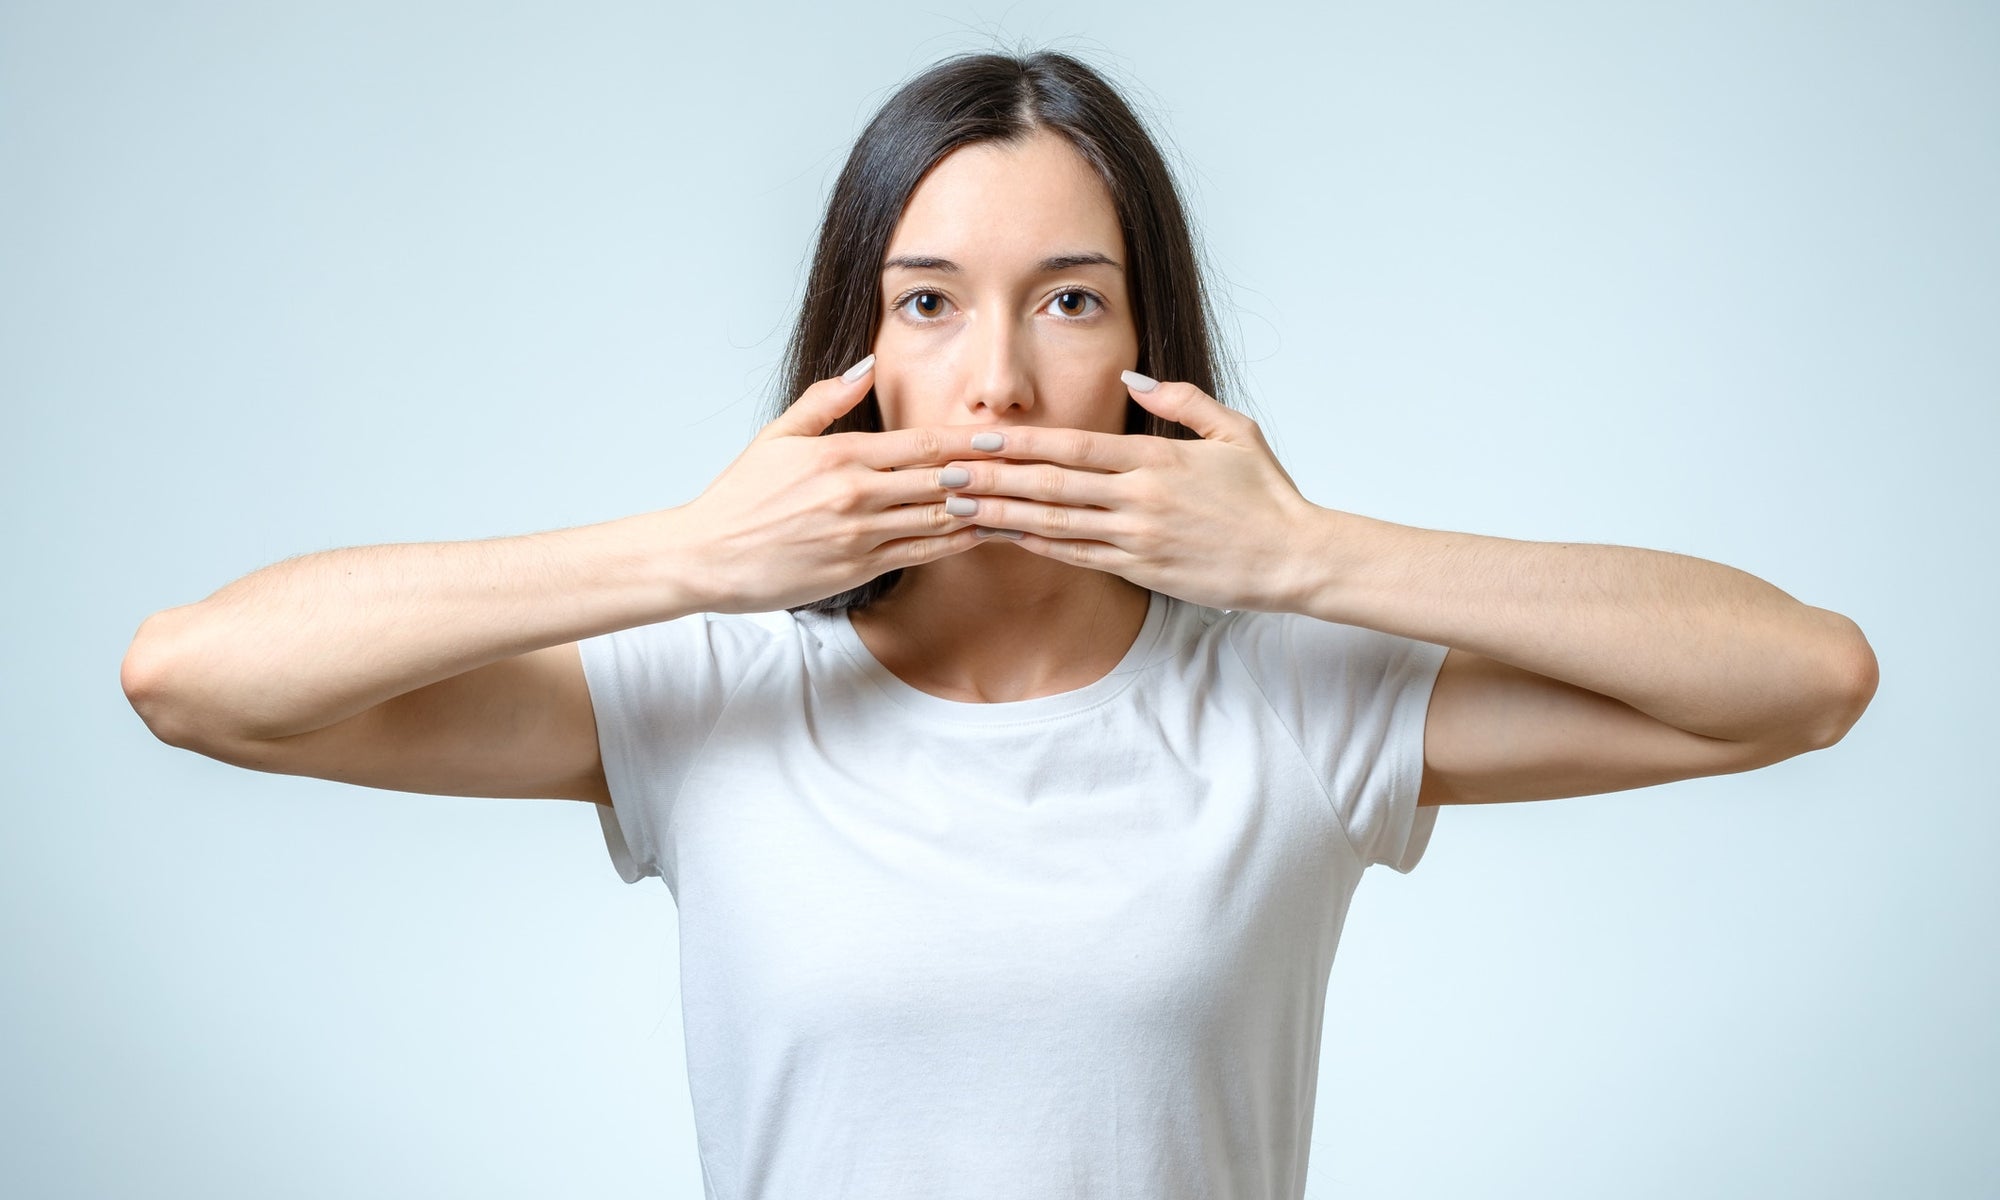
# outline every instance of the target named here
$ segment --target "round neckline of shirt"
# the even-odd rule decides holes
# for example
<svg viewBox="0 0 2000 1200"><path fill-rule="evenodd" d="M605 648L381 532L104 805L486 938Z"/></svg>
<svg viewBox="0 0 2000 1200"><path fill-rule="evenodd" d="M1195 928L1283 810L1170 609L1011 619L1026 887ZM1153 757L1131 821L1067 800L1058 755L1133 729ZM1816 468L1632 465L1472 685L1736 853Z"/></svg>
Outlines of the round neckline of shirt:
<svg viewBox="0 0 2000 1200"><path fill-rule="evenodd" d="M813 614L823 618L840 648L858 665L869 682L898 705L930 718L982 725L1014 724L1068 715L1109 699L1129 686L1159 640L1165 626L1172 597L1156 591L1151 594L1146 616L1137 635L1117 664L1103 676L1077 689L1022 700L981 703L952 700L928 693L900 679L875 657L855 630L847 611Z"/></svg>

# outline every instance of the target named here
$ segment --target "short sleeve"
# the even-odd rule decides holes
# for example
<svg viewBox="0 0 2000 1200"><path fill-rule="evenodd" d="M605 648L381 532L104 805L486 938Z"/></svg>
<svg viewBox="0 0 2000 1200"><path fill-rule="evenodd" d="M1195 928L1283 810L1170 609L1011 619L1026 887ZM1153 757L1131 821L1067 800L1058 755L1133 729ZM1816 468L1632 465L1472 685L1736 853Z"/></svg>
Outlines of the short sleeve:
<svg viewBox="0 0 2000 1200"><path fill-rule="evenodd" d="M595 718L602 761L612 804L596 806L606 846L621 879L630 884L649 876L660 876L665 834L672 805L700 749L716 725L743 671L732 630L709 613L696 613L667 621L639 626L581 640L578 644Z"/></svg>
<svg viewBox="0 0 2000 1200"><path fill-rule="evenodd" d="M1425 725L1432 689L1449 647L1293 613L1233 612L1230 641L1275 713L1317 772L1341 824L1363 864L1381 864L1407 874L1421 858L1435 825L1437 808L1416 805L1422 781Z"/></svg>

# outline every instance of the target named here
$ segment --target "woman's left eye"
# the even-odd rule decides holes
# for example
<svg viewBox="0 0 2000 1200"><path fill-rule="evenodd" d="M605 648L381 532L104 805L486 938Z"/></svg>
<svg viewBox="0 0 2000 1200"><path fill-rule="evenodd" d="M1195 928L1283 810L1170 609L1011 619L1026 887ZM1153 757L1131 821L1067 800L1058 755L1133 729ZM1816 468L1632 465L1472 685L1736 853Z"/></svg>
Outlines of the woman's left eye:
<svg viewBox="0 0 2000 1200"><path fill-rule="evenodd" d="M916 319L926 321L936 315L936 310L944 301L943 297L934 292L919 290L915 290L904 294L895 304L898 310L907 312L911 303L927 299L932 302L930 310L919 315Z"/></svg>
<svg viewBox="0 0 2000 1200"><path fill-rule="evenodd" d="M1065 315L1074 318L1081 318L1095 313L1102 305L1101 299L1092 293L1080 290L1071 290L1059 294L1051 303L1061 307ZM1087 303L1096 306L1081 312L1071 311L1068 301L1080 307Z"/></svg>

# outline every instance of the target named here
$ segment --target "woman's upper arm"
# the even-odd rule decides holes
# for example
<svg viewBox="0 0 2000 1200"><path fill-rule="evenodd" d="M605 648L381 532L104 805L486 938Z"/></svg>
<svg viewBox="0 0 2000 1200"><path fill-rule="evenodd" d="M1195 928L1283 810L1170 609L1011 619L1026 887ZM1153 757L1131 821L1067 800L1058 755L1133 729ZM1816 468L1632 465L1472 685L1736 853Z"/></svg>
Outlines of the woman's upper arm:
<svg viewBox="0 0 2000 1200"><path fill-rule="evenodd" d="M1425 724L1424 769L1418 805L1523 801L1606 793L1698 777L1738 772L1774 763L1810 748L1753 744L1695 734L1660 721L1616 699L1474 653L1452 647L1439 670Z"/></svg>
<svg viewBox="0 0 2000 1200"><path fill-rule="evenodd" d="M508 798L563 798L610 804L593 708L577 643L569 642L510 657L392 698L326 728L280 738L210 741L186 747L221 761L256 770L315 777L378 788L427 794Z"/></svg>

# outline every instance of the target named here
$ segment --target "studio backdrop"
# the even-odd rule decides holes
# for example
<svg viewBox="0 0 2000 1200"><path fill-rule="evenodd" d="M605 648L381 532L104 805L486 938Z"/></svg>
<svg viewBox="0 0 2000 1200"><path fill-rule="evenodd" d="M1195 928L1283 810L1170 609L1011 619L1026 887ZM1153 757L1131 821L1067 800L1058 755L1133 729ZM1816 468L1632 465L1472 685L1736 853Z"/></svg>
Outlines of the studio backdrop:
<svg viewBox="0 0 2000 1200"><path fill-rule="evenodd" d="M0 6L0 387L7 552L0 769L0 1194L53 1198L699 1196L669 891L619 881L588 804L422 796L235 769L154 739L120 691L119 664L141 620L285 557L341 546L486 538L604 521L692 500L762 425L825 194L862 123L900 82L951 53L1050 47L1078 55L1119 83L1162 137L1193 207L1249 411L1313 503L1428 529L1664 549L1730 564L1860 623L1881 663L1875 704L1841 744L1760 771L1595 797L1445 809L1418 870L1367 874L1331 972L1308 1197L1969 1197L1996 1194L2000 793L1989 757L1996 714L1994 445L2000 393L2000 10L1973 2L819 5L0 2Z"/></svg>

